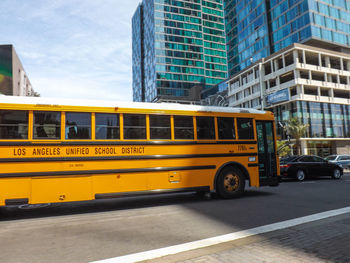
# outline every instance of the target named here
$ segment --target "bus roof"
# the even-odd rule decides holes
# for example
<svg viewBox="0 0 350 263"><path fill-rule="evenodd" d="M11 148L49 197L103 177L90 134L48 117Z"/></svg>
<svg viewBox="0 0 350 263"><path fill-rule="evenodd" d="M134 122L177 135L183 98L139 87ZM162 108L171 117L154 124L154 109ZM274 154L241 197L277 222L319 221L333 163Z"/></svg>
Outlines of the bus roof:
<svg viewBox="0 0 350 263"><path fill-rule="evenodd" d="M37 97L9 96L0 96L0 104L19 104L57 106L77 106L100 107L106 108L110 107L117 108L142 109L157 110L179 110L183 111L206 112L240 113L266 114L266 111L259 110L247 108L220 107L210 106L190 105L174 103L156 103L134 102L119 102L108 100L91 100L83 99L61 98Z"/></svg>

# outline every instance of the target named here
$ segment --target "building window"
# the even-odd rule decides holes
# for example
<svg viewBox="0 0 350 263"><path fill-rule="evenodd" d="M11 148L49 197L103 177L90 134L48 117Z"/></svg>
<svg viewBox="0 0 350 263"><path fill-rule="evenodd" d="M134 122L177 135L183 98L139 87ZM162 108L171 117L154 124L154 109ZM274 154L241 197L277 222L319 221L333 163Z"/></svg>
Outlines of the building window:
<svg viewBox="0 0 350 263"><path fill-rule="evenodd" d="M260 105L260 99L258 98L254 99L251 101L252 106L251 104L252 107L256 107Z"/></svg>

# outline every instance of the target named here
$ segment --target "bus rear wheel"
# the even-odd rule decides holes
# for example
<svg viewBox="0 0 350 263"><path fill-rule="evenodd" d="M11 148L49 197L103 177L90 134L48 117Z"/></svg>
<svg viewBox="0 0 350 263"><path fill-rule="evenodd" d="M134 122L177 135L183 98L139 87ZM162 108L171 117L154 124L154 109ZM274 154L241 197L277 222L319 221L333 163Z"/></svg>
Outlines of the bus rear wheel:
<svg viewBox="0 0 350 263"><path fill-rule="evenodd" d="M242 195L244 191L245 185L245 178L241 171L238 169L234 167L225 167L221 172L219 175L216 186L216 189L220 197L225 199L238 197Z"/></svg>

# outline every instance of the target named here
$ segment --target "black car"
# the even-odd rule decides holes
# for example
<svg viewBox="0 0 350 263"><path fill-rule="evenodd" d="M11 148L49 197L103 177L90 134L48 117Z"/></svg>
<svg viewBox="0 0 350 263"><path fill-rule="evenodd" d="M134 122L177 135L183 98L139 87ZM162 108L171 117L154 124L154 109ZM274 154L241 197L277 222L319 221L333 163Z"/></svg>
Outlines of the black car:
<svg viewBox="0 0 350 263"><path fill-rule="evenodd" d="M298 156L292 156L285 158L280 159L280 169L282 178L287 177L295 178L299 181L303 181L307 177L326 176L330 176L334 179L340 179L343 174L343 168L337 164L329 162L321 157L309 155L302 155Z"/></svg>

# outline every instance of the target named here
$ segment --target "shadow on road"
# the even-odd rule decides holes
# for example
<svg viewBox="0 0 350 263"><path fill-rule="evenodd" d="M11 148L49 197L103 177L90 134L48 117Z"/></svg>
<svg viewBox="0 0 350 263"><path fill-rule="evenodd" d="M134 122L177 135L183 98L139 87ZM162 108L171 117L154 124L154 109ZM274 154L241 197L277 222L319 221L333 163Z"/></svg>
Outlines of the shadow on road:
<svg viewBox="0 0 350 263"><path fill-rule="evenodd" d="M233 200L221 200L215 193L209 198L193 193L180 193L178 194L166 194L147 196L127 197L111 199L78 202L66 203L57 203L49 204L38 207L29 207L25 206L21 207L14 206L6 207L2 207L0 211L0 221L16 220L33 218L37 218L58 216L80 214L104 212L121 210L142 209L140 208L174 205L196 206L200 204L200 206L207 205L210 203L231 203ZM242 198L249 198L273 195L273 193L255 190L247 190Z"/></svg>

